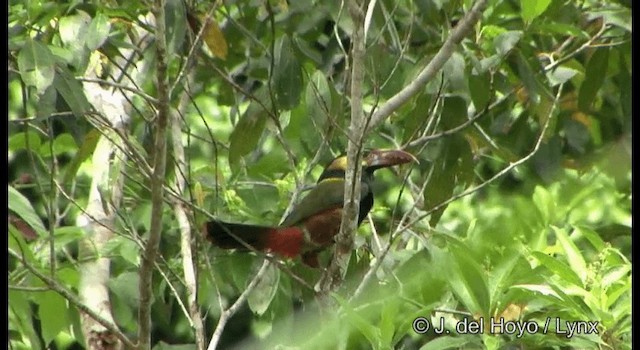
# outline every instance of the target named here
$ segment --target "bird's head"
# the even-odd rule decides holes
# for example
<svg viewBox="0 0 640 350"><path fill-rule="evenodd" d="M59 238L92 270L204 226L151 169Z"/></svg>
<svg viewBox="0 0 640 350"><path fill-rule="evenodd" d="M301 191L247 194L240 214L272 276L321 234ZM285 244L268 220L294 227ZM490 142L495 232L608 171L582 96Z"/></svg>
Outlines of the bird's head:
<svg viewBox="0 0 640 350"><path fill-rule="evenodd" d="M410 153L400 150L367 150L362 157L362 162L363 174L372 174L375 170L387 167L408 163L413 161L417 162L417 159ZM318 180L319 182L327 178L344 178L347 167L347 155L343 154L333 159L325 168Z"/></svg>

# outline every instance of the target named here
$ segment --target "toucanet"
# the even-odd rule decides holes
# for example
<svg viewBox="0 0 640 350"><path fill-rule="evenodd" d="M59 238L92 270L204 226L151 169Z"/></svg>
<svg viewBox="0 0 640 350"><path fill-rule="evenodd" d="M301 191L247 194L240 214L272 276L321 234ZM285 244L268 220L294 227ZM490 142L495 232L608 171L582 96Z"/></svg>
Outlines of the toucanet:
<svg viewBox="0 0 640 350"><path fill-rule="evenodd" d="M253 250L274 253L283 257L290 258L301 256L303 262L312 267L318 267L318 253L332 245L340 228L344 198L344 187L347 156L343 155L334 159L326 166L317 183L293 209L279 227L273 227L227 222L216 220L204 224L202 228L203 234L215 245L224 249ZM361 199L358 220L358 226L371 210L374 200L372 189L373 173L379 169L416 161L414 156L402 150L372 150L365 153L362 158Z"/></svg>

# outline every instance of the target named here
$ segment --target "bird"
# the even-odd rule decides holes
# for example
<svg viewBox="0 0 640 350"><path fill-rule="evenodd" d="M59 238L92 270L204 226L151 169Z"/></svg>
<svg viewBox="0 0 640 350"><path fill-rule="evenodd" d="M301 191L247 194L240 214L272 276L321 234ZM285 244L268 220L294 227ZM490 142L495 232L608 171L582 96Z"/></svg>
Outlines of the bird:
<svg viewBox="0 0 640 350"><path fill-rule="evenodd" d="M334 237L339 233L343 210L345 173L347 168L347 156L343 153L328 163L321 174L316 184L292 210L280 225L276 227L211 220L202 225L202 233L213 245L223 249L235 249L241 251L258 251L275 254L281 257L292 259L300 256L303 263L314 268L319 267L318 254L329 247L334 243ZM374 197L372 189L373 174L376 170L416 161L418 160L411 154L401 150L391 150L375 149L364 152L362 158L361 199L357 224L362 222L374 205Z"/></svg>

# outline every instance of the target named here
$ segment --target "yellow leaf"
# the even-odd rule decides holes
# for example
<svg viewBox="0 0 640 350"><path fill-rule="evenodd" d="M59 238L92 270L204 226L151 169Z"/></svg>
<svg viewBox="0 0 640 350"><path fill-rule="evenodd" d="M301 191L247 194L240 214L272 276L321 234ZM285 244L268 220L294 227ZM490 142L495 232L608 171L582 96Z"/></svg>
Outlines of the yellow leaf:
<svg viewBox="0 0 640 350"><path fill-rule="evenodd" d="M205 27L203 33L203 39L209 49L214 56L222 59L226 59L228 48L226 40L221 30L216 21L210 18L205 24ZM203 23L207 18L202 17Z"/></svg>

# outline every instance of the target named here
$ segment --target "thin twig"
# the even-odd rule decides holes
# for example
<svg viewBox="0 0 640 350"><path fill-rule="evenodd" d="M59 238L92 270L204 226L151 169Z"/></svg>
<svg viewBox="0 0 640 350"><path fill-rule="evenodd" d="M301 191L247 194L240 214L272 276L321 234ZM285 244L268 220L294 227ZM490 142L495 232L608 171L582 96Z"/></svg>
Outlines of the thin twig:
<svg viewBox="0 0 640 350"><path fill-rule="evenodd" d="M398 231L402 232L428 216L435 211L439 210L456 200L469 195L485 187L501 177L508 173L516 167L524 163L534 156L539 149L551 120L553 119L553 115L560 97L563 85L560 85L556 98L537 140L533 150L524 157L517 161L513 162L490 178L480 184L461 193L453 196L437 205L415 219L403 227L399 227Z"/></svg>
<svg viewBox="0 0 640 350"><path fill-rule="evenodd" d="M455 48L472 29L474 25L478 22L487 4L487 0L477 0L470 11L458 23L440 49L433 58L414 80L397 93L383 104L380 108L375 111L369 128L373 129L410 99L422 90L427 82L431 80L444 65L453 53Z"/></svg>
<svg viewBox="0 0 640 350"><path fill-rule="evenodd" d="M200 48L201 44L201 39L208 22L211 19L212 15L218 4L218 1L215 1L211 6L206 15L203 23L197 34L186 58L186 61L179 73L174 82L168 91L168 96L170 100L175 89L185 76L188 67L190 67L190 63L193 58L196 49Z"/></svg>
<svg viewBox="0 0 640 350"><path fill-rule="evenodd" d="M95 320L107 329L119 339L123 344L129 348L135 348L135 344L123 333L118 328L115 324L111 323L88 307L81 301L79 297L55 280L43 274L36 268L27 262L24 257L9 248L8 250L9 254L20 261L25 268L26 268L34 275L48 286L49 288L57 293L90 317Z"/></svg>
<svg viewBox="0 0 640 350"><path fill-rule="evenodd" d="M234 315L243 304L250 294L261 280L266 272L270 263L268 260L264 260L263 264L260 269L246 288L231 306L227 309L222 311L219 320L207 349L210 350L215 350L220 340L220 338L225 327L230 318Z"/></svg>
<svg viewBox="0 0 640 350"><path fill-rule="evenodd" d="M199 306L197 302L197 277L194 262L192 247L192 232L185 207L172 197L171 200L181 236L180 245L181 245L182 263L187 292L187 297L188 301L191 326L194 328L196 339L196 348L199 350L205 350L205 333ZM184 148L182 141L181 126L181 120L178 113L173 113L171 120L171 129L173 149L175 165L175 173L174 192L181 197L184 193L187 181L185 177L187 164ZM189 100L187 94L182 94L179 109L180 110L186 109ZM192 77L191 73L187 78L188 82Z"/></svg>
<svg viewBox="0 0 640 350"><path fill-rule="evenodd" d="M158 100L155 98L147 94L143 91L139 89L133 87L107 80L95 78L76 77L77 80L82 82L95 83L109 86L128 91L133 93L141 97L146 100L150 103L154 105L158 105Z"/></svg>

